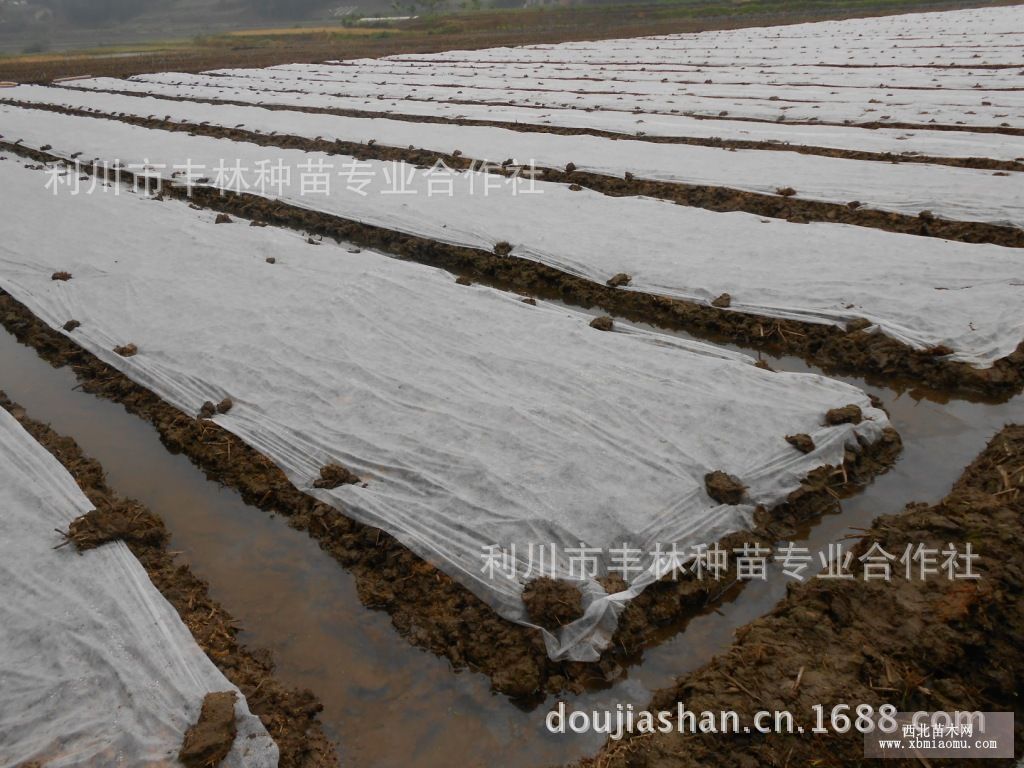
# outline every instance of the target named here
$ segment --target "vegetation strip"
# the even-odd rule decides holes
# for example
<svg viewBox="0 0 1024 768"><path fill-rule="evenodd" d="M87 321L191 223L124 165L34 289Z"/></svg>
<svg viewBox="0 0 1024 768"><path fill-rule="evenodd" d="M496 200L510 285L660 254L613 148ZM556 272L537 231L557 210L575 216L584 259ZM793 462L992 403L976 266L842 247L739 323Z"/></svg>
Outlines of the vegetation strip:
<svg viewBox="0 0 1024 768"><path fill-rule="evenodd" d="M279 747L281 768L318 768L338 765L337 755L322 730L318 715L322 706L311 691L288 688L273 677L273 664L266 652L250 650L237 640L239 629L236 621L209 594L208 586L168 550L169 535L162 520L137 502L121 498L107 486L104 470L97 461L84 455L74 439L57 434L47 425L32 419L0 390L0 405L19 421L22 427L64 466L97 509L72 522L67 536L81 551L122 539L145 569L152 583L175 609L203 651L246 698L251 711L258 717Z"/></svg>
<svg viewBox="0 0 1024 768"><path fill-rule="evenodd" d="M455 667L469 666L488 675L497 690L519 697L531 697L543 691L581 690L586 683L612 678L630 658L655 637L658 629L684 620L720 598L728 581L667 580L651 587L630 604L623 615L611 649L598 664L550 662L540 632L507 622L462 586L415 555L384 531L354 522L336 509L298 491L271 461L216 424L180 412L44 324L10 296L0 293L0 324L54 366L71 365L86 392L118 401L129 411L154 424L168 448L185 454L210 477L238 490L245 501L261 509L285 515L293 527L308 532L331 555L354 574L360 599L369 607L387 609L399 631L417 645L449 658ZM785 503L771 511L758 510L755 530L732 535L729 541L756 538L771 543L802 524L836 508L838 499L890 465L901 448L899 438L890 428L882 440L846 454L843 466L815 469Z"/></svg>
<svg viewBox="0 0 1024 768"><path fill-rule="evenodd" d="M277 111L291 111L370 119L387 119L411 122L502 128L510 131L572 135L586 135L617 140L683 144L734 149L751 149L773 151L786 151L812 155L883 162L902 162L931 164L987 170L1024 171L1024 162L977 157L958 158L915 154L911 155L853 150L770 141L624 134L595 128L571 127L494 120L451 118L440 116L415 115L378 111L260 103L228 99L210 99L184 95L179 96L127 90L83 88L68 84L56 84L71 90L75 90L137 97L141 96L172 101L188 101L205 104L256 107Z"/></svg>
<svg viewBox="0 0 1024 768"><path fill-rule="evenodd" d="M849 224L895 232L972 243L989 243L1009 247L1024 247L1024 228L937 218L928 214L915 216L854 205L809 200L782 194L776 195L745 191L729 187L638 179L629 174L623 179L598 173L544 167L544 181L584 186L610 196L649 196L688 206L723 212L739 211L801 223L816 221ZM513 165L483 164L480 160L454 154L337 140L312 139L295 135L267 134L223 126L185 122L123 114L99 113L83 109L0 98L0 103L26 109L38 109L72 116L114 120L135 126L283 148L352 156L360 160L399 161L429 169L439 160L454 169L485 169L490 172L511 175L517 171Z"/></svg>
<svg viewBox="0 0 1024 768"><path fill-rule="evenodd" d="M585 308L598 307L624 318L688 332L705 339L735 343L774 354L793 354L829 373L850 373L869 377L887 385L925 387L954 394L979 396L1003 401L1024 388L1024 340L1013 352L984 370L945 358L951 351L942 346L918 351L886 335L867 332L868 321L850 323L846 328L744 314L717 307L596 283L508 253L509 243L499 243L494 253L440 242L326 214L254 195L194 186L189 197L183 188L163 181L159 194L186 199L211 209L244 217L255 223L287 227L388 252L396 256L440 268L499 289L559 300ZM0 149L44 162L67 162L56 155L0 141ZM115 172L100 164L81 166L81 170L112 178ZM121 180L132 181L132 174L122 169Z"/></svg>
<svg viewBox="0 0 1024 768"><path fill-rule="evenodd" d="M855 581L813 579L793 590L773 612L738 631L736 644L672 688L657 693L651 708L675 710L679 701L689 710L734 710L749 718L759 709L789 710L808 732L801 735L642 735L608 743L598 757L580 762L585 768L788 765L851 766L863 763L864 737L854 729L845 734L811 735L813 705L851 704L851 716L856 704L894 704L899 711L1014 711L1017 743L1024 734L1024 706L1018 693L1024 689L1024 659L1018 645L1024 629L1024 590L1019 563L1024 532L1024 426L1006 426L964 472L949 495L936 505L910 504L903 513L879 518L852 550L856 559L876 541L887 553L902 553L908 544L942 548L949 542L970 542L980 559L973 569L982 575L979 580L948 580L945 573L927 580L905 578L900 564L895 562L893 582L863 580L858 560L854 559Z"/></svg>

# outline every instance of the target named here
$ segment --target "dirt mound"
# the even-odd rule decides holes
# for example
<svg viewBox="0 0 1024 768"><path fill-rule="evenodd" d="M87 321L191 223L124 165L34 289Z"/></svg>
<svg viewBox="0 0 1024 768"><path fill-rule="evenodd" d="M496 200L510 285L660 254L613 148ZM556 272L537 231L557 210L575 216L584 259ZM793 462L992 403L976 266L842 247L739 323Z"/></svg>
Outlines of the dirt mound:
<svg viewBox="0 0 1024 768"><path fill-rule="evenodd" d="M528 582L525 587L522 596L528 615L533 622L548 629L555 630L583 616L582 595L578 586L572 582L546 577L541 577Z"/></svg>
<svg viewBox="0 0 1024 768"><path fill-rule="evenodd" d="M705 475L704 481L707 493L716 501L722 504L736 505L742 502L746 492L746 487L737 478L722 471L714 471Z"/></svg>
<svg viewBox="0 0 1024 768"><path fill-rule="evenodd" d="M805 454L812 452L815 448L815 444L812 438L808 434L802 433L786 436L786 441Z"/></svg>
<svg viewBox="0 0 1024 768"><path fill-rule="evenodd" d="M213 768L219 765L231 750L237 733L234 708L236 695L233 691L209 693L204 698L199 718L187 731L178 758L188 768Z"/></svg>
<svg viewBox="0 0 1024 768"><path fill-rule="evenodd" d="M359 484L361 481L359 477L345 467L335 463L331 463L321 468L320 473L320 478L314 482L313 487L320 489L332 489L347 484Z"/></svg>
<svg viewBox="0 0 1024 768"><path fill-rule="evenodd" d="M826 424L830 426L834 426L848 423L858 425L863 419L863 415L859 406L853 404L829 410L826 414Z"/></svg>
<svg viewBox="0 0 1024 768"><path fill-rule="evenodd" d="M131 501L121 501L101 505L94 510L73 520L66 535L67 542L73 543L78 551L87 551L112 541L121 541L140 546L160 547L167 543L169 536L162 521L137 502Z"/></svg>
<svg viewBox="0 0 1024 768"><path fill-rule="evenodd" d="M605 282L607 286L614 288L628 285L631 281L631 276L626 273L618 273Z"/></svg>
<svg viewBox="0 0 1024 768"><path fill-rule="evenodd" d="M135 344L119 345L113 349L115 353L123 357L130 357L135 355L138 353L138 349Z"/></svg>

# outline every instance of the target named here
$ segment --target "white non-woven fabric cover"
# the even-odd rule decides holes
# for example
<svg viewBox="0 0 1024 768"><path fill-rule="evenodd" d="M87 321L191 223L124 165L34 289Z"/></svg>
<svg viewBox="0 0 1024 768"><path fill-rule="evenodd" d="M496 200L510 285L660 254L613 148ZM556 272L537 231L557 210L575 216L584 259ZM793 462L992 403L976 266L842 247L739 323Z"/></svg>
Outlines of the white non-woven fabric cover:
<svg viewBox="0 0 1024 768"><path fill-rule="evenodd" d="M399 54L386 60L503 62L512 61L588 63L595 66L610 63L675 64L681 61L695 65L759 67L779 62L812 66L900 67L1008 67L1020 62L1024 11L1019 4L1008 6L848 19L766 27L748 27L692 33L680 33L646 37L504 47L465 51L454 50L428 54Z"/></svg>
<svg viewBox="0 0 1024 768"><path fill-rule="evenodd" d="M206 693L236 689L203 653L175 611L150 582L146 572L124 544L117 542L80 554L71 546L54 550L71 520L93 508L66 470L4 410L0 408L0 768L14 768L35 760L49 768L76 766L174 766L186 730L197 718ZM223 765L233 768L272 768L278 764L278 749L239 693L235 707L238 736Z"/></svg>
<svg viewBox="0 0 1024 768"><path fill-rule="evenodd" d="M985 98L979 90L973 108L947 103L948 99L929 89L921 92L919 98L888 96L885 90L877 97L867 94L856 100L842 101L818 101L809 93L805 99L771 99L761 86L751 86L749 96L718 97L696 94L687 86L674 86L662 93L578 91L531 88L526 80L488 87L481 85L434 84L427 78L414 77L409 81L378 82L370 78L356 82L268 78L264 70L245 70L214 75L197 75L195 81L200 83L283 91L292 90L346 99L387 99L449 104L517 105L536 110L557 108L627 113L633 115L668 115L676 113L707 118L729 117L734 119L764 121L820 121L827 124L870 124L953 125L971 127L1000 126L1019 129L1024 121L1024 109L1014 104L1006 106ZM135 79L159 81L160 76L140 75Z"/></svg>
<svg viewBox="0 0 1024 768"><path fill-rule="evenodd" d="M993 175L993 171L916 163L893 163L817 156L783 151L739 150L582 136L521 132L501 128L434 124L428 127L408 121L347 117L250 107L167 100L23 84L0 93L1 99L90 110L104 114L165 117L181 122L243 128L249 131L376 144L404 148L410 146L446 153L459 150L465 157L499 164L509 157L521 164L562 170L570 161L580 170L622 178L628 172L641 179L716 186L773 195L781 188L795 188L797 198L845 204L856 199L863 207L915 215L926 209L943 218L1024 226L1024 173Z"/></svg>
<svg viewBox="0 0 1024 768"><path fill-rule="evenodd" d="M248 168L248 191L299 206L398 231L491 251L500 241L513 244L512 254L602 283L621 271L633 276L629 288L708 304L724 292L732 295L731 311L841 325L865 317L884 333L920 350L942 344L955 351L950 358L983 367L1013 352L1024 337L1024 262L1019 249L949 241L830 223L800 224L738 212L722 213L641 197L611 197L585 189L573 192L568 185L522 180L513 183L492 174L464 173L449 177L451 195L436 176L400 163L355 160L347 156L291 150L133 126L104 119L0 106L0 134L64 157L74 154L143 168L148 162L152 175L169 179L190 163L217 188L237 188L231 168ZM260 162L266 170L281 164L288 170L288 183L255 185ZM321 167L329 180L326 195L314 188ZM72 186L53 186L57 195L71 193Z"/></svg>
<svg viewBox="0 0 1024 768"><path fill-rule="evenodd" d="M854 126L810 125L699 118L681 114L659 114L567 108L538 109L531 107L398 99L346 97L289 90L273 90L253 79L248 85L225 85L222 78L182 73L164 73L125 80L106 78L77 80L62 86L70 90L126 91L133 93L290 107L351 110L409 116L440 117L452 120L475 120L604 131L632 135L709 138L775 142L860 151L902 153L946 157L975 157L1008 160L1024 159L1024 136L960 131L879 128L870 129Z"/></svg>
<svg viewBox="0 0 1024 768"><path fill-rule="evenodd" d="M606 549L628 543L649 553L655 545L710 543L750 523L754 504L777 505L814 467L842 462L845 447L860 450L855 435L874 442L888 421L855 387L817 375L766 372L743 354L623 326L615 333L589 328L590 316L543 302L531 307L512 294L478 286L459 286L449 273L365 251L355 253L329 242L314 247L293 231L215 223L213 211L194 211L183 203L107 193L54 197L41 186L44 173L0 161L0 182L9 195L9 225L0 247L0 285L55 329L72 317L83 323L70 338L187 413L196 413L204 401L230 396L235 406L215 420L276 462L298 488L337 506L354 519L382 528L464 584L510 619L527 623L520 596L528 545L556 544L562 576L568 576L565 551L582 543ZM552 657L589 660L610 641L621 605L652 578L648 571L634 578L631 590L608 597L595 581L586 582L586 616L545 639ZM749 486L749 503L731 507L713 502L704 491L703 475L713 470L729 471ZM485 572L483 554L490 545L509 548L515 543L520 564L515 581ZM347 466L367 484L315 490L320 468L332 461ZM868 417L861 425L822 426L827 409L857 403ZM818 448L805 456L784 440L791 433L810 433ZM138 354L124 359L110 350L127 342L138 345ZM57 269L73 273L70 282L50 280Z"/></svg>

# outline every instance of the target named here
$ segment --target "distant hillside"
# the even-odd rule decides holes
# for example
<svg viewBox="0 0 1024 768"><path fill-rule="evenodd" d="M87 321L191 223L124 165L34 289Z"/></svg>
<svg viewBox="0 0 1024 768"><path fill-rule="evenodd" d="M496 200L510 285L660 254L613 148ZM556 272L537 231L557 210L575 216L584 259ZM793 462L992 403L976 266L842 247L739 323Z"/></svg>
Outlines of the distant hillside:
<svg viewBox="0 0 1024 768"><path fill-rule="evenodd" d="M66 48L201 35L269 23L300 22L337 18L357 12L365 14L391 12L392 0L0 0L0 47L6 53L26 53Z"/></svg>

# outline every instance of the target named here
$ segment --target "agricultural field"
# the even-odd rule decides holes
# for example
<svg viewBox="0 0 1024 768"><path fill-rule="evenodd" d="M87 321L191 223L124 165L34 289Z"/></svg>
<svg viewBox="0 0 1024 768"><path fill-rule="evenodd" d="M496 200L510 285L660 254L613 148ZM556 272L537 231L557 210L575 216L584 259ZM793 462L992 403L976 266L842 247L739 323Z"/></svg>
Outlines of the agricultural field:
<svg viewBox="0 0 1024 768"><path fill-rule="evenodd" d="M0 87L0 325L0 569L0 768L84 765L287 766L605 766L864 765L868 735L891 711L1012 713L986 748L1006 766L1021 758L1024 607L1024 497L1024 6L1006 6L577 41L447 49L289 63L18 78ZM804 730L682 733L682 708L754 718L758 711L791 712ZM904 757L955 766L973 756L934 749ZM640 712L665 717L663 729L642 727Z"/></svg>

